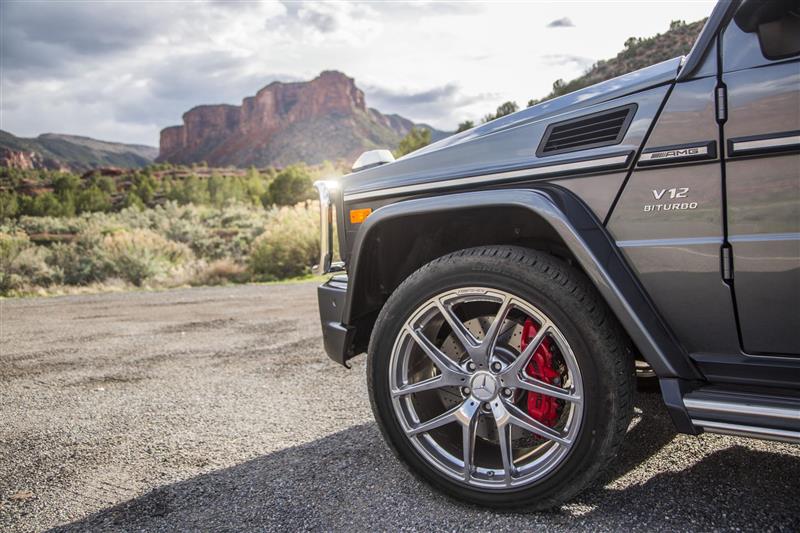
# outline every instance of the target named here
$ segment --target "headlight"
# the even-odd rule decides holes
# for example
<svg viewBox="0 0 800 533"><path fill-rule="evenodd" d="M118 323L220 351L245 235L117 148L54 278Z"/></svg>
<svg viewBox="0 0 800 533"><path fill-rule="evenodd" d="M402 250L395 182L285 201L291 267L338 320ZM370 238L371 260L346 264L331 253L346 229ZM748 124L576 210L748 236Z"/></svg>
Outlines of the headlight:
<svg viewBox="0 0 800 533"><path fill-rule="evenodd" d="M338 182L330 180L316 181L313 186L318 190L320 205L320 257L319 264L315 267L315 271L319 274L323 274L331 272L341 271L344 267L342 262L332 262L334 245L333 240L333 230L335 222L335 206L331 195L332 191L338 188Z"/></svg>

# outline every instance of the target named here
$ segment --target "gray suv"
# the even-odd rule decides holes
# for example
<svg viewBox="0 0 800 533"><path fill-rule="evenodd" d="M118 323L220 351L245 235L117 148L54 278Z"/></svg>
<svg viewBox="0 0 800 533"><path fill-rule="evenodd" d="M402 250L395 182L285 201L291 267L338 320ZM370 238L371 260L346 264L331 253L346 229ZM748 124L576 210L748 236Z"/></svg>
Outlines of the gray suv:
<svg viewBox="0 0 800 533"><path fill-rule="evenodd" d="M797 0L720 1L688 54L528 108L445 139L395 161L388 151L371 151L360 157L349 176L320 183L323 270L334 274L318 291L325 349L332 359L345 365L354 356L367 351L369 391L376 420L394 453L412 472L442 491L467 501L502 508L546 509L567 501L598 478L618 453L632 415L637 368L656 375L664 402L678 431L690 434L716 432L800 443L800 7Z"/></svg>

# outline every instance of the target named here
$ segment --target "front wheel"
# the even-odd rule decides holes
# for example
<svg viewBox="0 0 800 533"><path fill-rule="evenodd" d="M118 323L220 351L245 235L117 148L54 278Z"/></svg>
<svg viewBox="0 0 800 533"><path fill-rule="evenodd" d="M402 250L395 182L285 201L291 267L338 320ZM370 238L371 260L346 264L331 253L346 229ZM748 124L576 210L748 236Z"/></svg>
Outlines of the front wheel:
<svg viewBox="0 0 800 533"><path fill-rule="evenodd" d="M392 294L378 317L369 346L368 379L373 410L386 440L411 471L444 492L472 503L533 511L551 508L573 497L596 479L615 454L631 418L634 377L633 361L625 337L608 309L582 274L552 256L517 247L482 247L457 252L430 262L412 275Z"/></svg>

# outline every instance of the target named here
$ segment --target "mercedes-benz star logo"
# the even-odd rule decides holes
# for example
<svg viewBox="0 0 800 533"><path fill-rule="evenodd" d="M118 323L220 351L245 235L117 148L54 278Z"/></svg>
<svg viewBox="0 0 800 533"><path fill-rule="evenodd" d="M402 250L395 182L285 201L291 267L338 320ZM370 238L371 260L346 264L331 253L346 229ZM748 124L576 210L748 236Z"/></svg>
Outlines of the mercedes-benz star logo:
<svg viewBox="0 0 800 533"><path fill-rule="evenodd" d="M473 378L471 382L472 393L478 400L485 401L489 401L495 397L497 392L498 386L496 379L491 374L483 372L478 372Z"/></svg>

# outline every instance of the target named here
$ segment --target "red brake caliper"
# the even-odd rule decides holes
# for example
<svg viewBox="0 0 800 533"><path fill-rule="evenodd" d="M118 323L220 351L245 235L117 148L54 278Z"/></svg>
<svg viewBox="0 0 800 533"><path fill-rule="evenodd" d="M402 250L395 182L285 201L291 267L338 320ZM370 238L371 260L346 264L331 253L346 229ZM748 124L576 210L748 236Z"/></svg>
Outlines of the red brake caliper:
<svg viewBox="0 0 800 533"><path fill-rule="evenodd" d="M551 340L546 338L535 351L528 364L526 371L531 377L552 385L556 379L560 376L553 366L553 357L550 345ZM528 391L527 396L527 410L529 415L546 425L551 427L555 425L558 417L557 410L558 405L555 398L542 394ZM537 324L532 319L527 319L523 326L521 341L521 350L525 349L536 334L538 330Z"/></svg>

